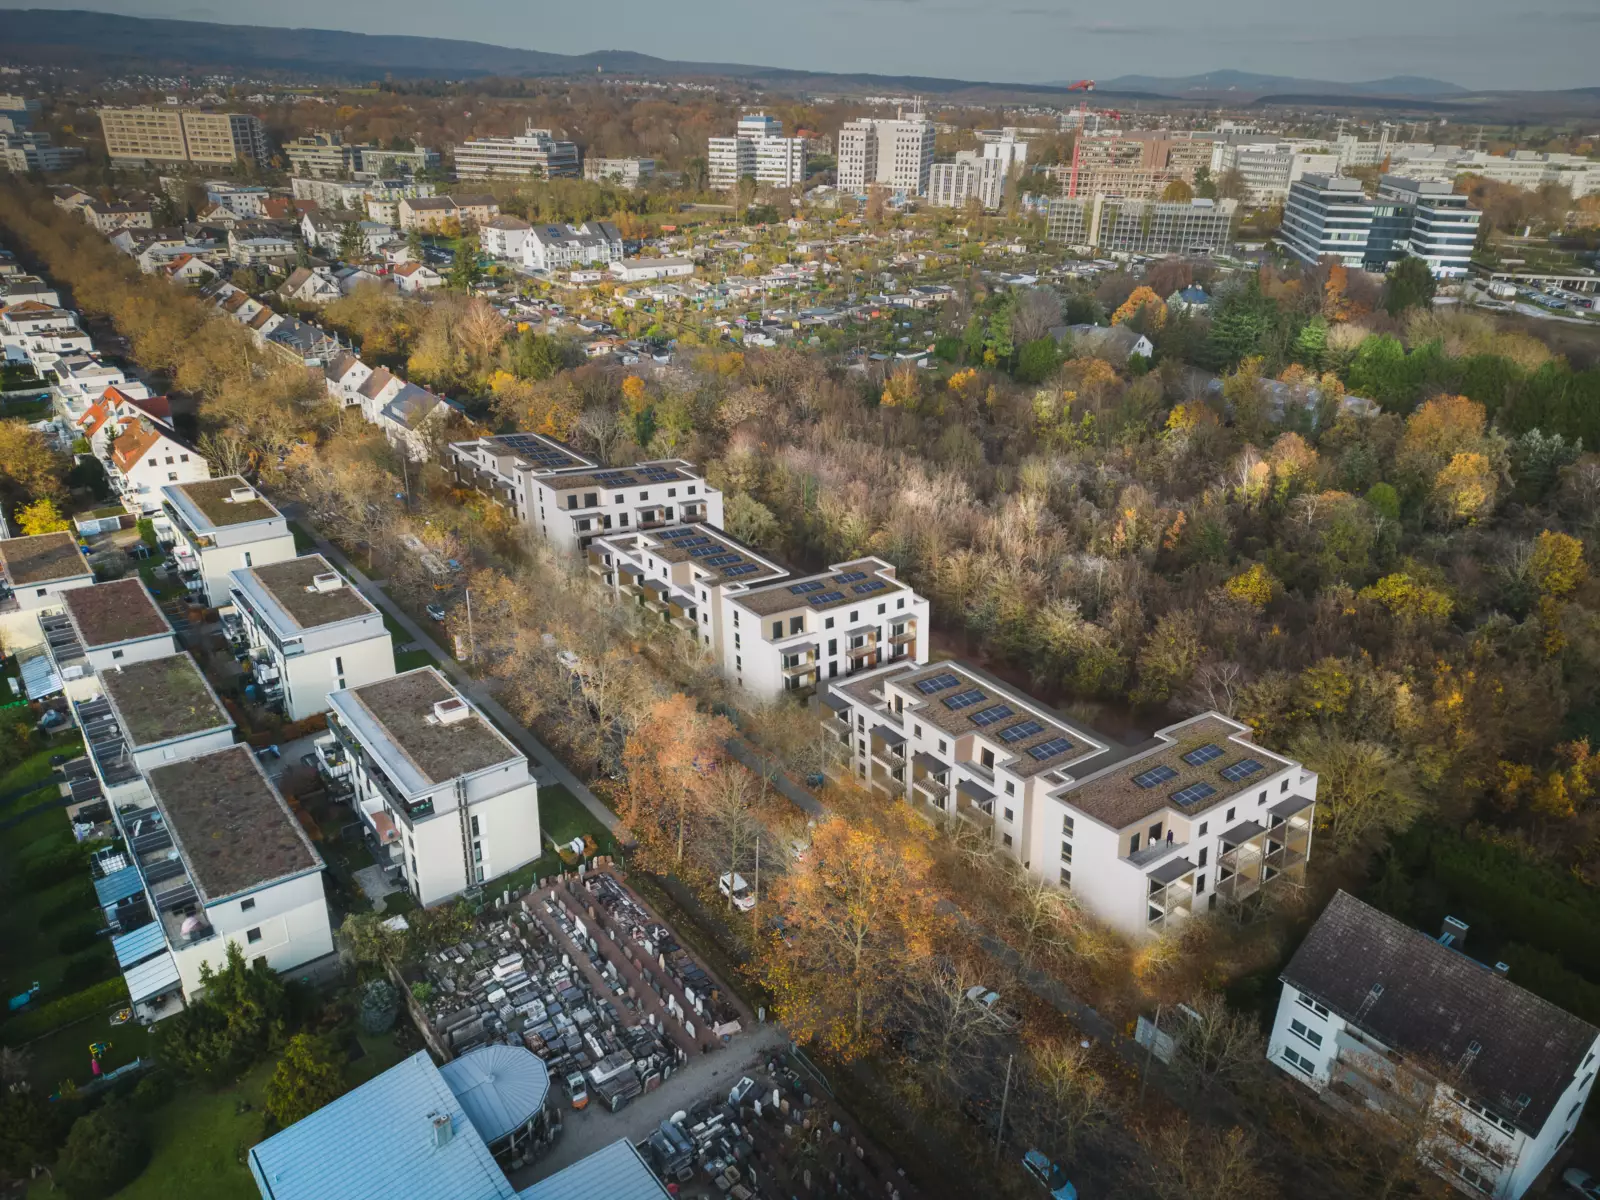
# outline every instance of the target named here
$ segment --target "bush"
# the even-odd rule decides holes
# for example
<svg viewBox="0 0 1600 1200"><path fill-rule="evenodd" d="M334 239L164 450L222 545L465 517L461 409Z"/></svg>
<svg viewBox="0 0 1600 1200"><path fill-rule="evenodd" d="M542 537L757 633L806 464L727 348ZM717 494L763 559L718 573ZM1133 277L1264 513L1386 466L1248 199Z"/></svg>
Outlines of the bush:
<svg viewBox="0 0 1600 1200"><path fill-rule="evenodd" d="M73 955L94 945L99 941L98 924L90 923L73 927L62 934L57 941L57 952L63 955Z"/></svg>
<svg viewBox="0 0 1600 1200"><path fill-rule="evenodd" d="M61 985L63 990L80 990L109 977L116 972L115 958L103 952L79 955L71 960L63 970Z"/></svg>
<svg viewBox="0 0 1600 1200"><path fill-rule="evenodd" d="M42 911L39 918L42 927L52 928L74 918L81 918L86 910L93 908L97 902L91 886L86 881L83 887L74 889L60 902Z"/></svg>
<svg viewBox="0 0 1600 1200"><path fill-rule="evenodd" d="M132 1093L132 1099L136 1107L143 1112L148 1112L167 1104L177 1094L177 1080L172 1072L158 1068L146 1073L139 1081Z"/></svg>
<svg viewBox="0 0 1600 1200"><path fill-rule="evenodd" d="M56 1170L55 1183L73 1200L102 1200L128 1184L142 1172L151 1157L148 1141L128 1110L119 1104L109 1104L78 1119L70 1131Z"/></svg>
<svg viewBox="0 0 1600 1200"><path fill-rule="evenodd" d="M86 857L81 847L75 843L69 842L63 845L50 847L22 865L18 874L20 882L30 891L39 891L65 881L86 870Z"/></svg>
<svg viewBox="0 0 1600 1200"><path fill-rule="evenodd" d="M69 995L62 996L42 1006L14 1017L0 1027L0 1041L13 1046L28 1041L68 1024L96 1015L114 1007L128 1005L128 992L124 979L118 976Z"/></svg>

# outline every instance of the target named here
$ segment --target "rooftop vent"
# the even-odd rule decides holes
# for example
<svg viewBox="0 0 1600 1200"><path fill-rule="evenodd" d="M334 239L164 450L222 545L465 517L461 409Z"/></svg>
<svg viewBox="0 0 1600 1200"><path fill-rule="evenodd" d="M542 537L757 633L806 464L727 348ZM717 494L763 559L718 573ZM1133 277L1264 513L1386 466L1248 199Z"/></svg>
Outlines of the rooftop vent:
<svg viewBox="0 0 1600 1200"><path fill-rule="evenodd" d="M255 490L248 486L231 488L228 499L228 503L246 503L255 499L256 495Z"/></svg>
<svg viewBox="0 0 1600 1200"><path fill-rule="evenodd" d="M1510 968L1508 963L1501 961L1494 964L1493 969L1496 974L1502 977L1508 976Z"/></svg>
<svg viewBox="0 0 1600 1200"><path fill-rule="evenodd" d="M314 575L310 585L305 588L306 592L323 593L335 591L343 586L343 578L336 572L325 572Z"/></svg>
<svg viewBox="0 0 1600 1200"><path fill-rule="evenodd" d="M454 724L463 720L470 714L470 708L465 701L458 697L454 697L436 702L433 707L433 718L435 723L442 725Z"/></svg>
<svg viewBox="0 0 1600 1200"><path fill-rule="evenodd" d="M1466 923L1452 916L1445 916L1443 923L1442 930L1438 940L1442 945L1460 950L1465 940L1469 927Z"/></svg>
<svg viewBox="0 0 1600 1200"><path fill-rule="evenodd" d="M450 1114L433 1113L429 1118L432 1130L433 1145L437 1149L442 1149L453 1140L453 1120Z"/></svg>

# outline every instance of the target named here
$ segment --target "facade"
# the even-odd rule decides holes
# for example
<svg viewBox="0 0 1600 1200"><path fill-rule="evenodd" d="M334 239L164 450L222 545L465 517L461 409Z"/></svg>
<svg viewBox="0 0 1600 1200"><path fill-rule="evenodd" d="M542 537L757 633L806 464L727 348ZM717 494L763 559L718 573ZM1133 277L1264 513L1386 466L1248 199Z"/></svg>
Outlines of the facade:
<svg viewBox="0 0 1600 1200"><path fill-rule="evenodd" d="M54 145L50 134L37 131L22 132L0 132L0 161L11 173L46 172L65 170L85 160L85 151L80 147Z"/></svg>
<svg viewBox="0 0 1600 1200"><path fill-rule="evenodd" d="M444 228L447 222L455 221L464 230L478 227L488 222L498 214L498 205L490 195L465 195L460 197L406 196L399 198L396 207L399 229L408 232L415 229L427 232L436 232Z"/></svg>
<svg viewBox="0 0 1600 1200"><path fill-rule="evenodd" d="M1524 990L1507 977L1513 966L1480 964L1462 951L1468 926L1450 917L1436 940L1340 891L1328 905L1282 974L1284 987L1268 1047L1268 1059L1296 1081L1320 1093L1336 1107L1357 1107L1385 1113L1417 1129L1417 1154L1456 1189L1469 1196L1516 1200L1526 1192L1575 1129L1591 1090L1600 1049L1600 1030Z"/></svg>
<svg viewBox="0 0 1600 1200"><path fill-rule="evenodd" d="M81 210L86 222L100 233L108 234L121 229L150 229L152 225L152 213L148 206L118 203L105 203L93 201Z"/></svg>
<svg viewBox="0 0 1600 1200"><path fill-rule="evenodd" d="M552 545L573 554L583 551L597 537L612 531L655 529L698 522L721 526L723 497L693 465L681 460L662 460L621 468L579 467L542 473L523 472L527 500L525 521Z"/></svg>
<svg viewBox="0 0 1600 1200"><path fill-rule="evenodd" d="M1117 252L1156 255L1208 255L1229 246L1238 202L1232 200L1173 202L1150 200L1128 200L1097 194L1092 197L1059 197L1051 200L1047 212L1047 237L1071 246Z"/></svg>
<svg viewBox="0 0 1600 1200"><path fill-rule="evenodd" d="M596 464L557 440L533 433L515 433L452 443L449 449L449 466L462 486L473 488L509 510L518 522L529 523L534 499L530 478L572 469L598 469Z"/></svg>
<svg viewBox="0 0 1600 1200"><path fill-rule="evenodd" d="M621 259L623 255L623 240L618 227L607 221L589 221L577 226L558 224L539 224L530 227L522 244L522 262L527 269L550 272L592 263L607 264Z"/></svg>
<svg viewBox="0 0 1600 1200"><path fill-rule="evenodd" d="M802 187L806 179L807 144L804 138L783 138L781 121L765 114L750 114L739 119L734 137L709 138L707 159L709 186L714 190L731 190L742 178L753 177L758 183L776 187Z"/></svg>
<svg viewBox="0 0 1600 1200"><path fill-rule="evenodd" d="M607 182L619 185L631 190L640 187L654 177L656 167L655 160L650 158L607 158L585 157L583 164L583 178L595 182Z"/></svg>
<svg viewBox="0 0 1600 1200"><path fill-rule="evenodd" d="M1213 178L1219 178L1224 172L1235 170L1239 172L1246 190L1246 198L1253 204L1263 205L1285 202L1290 185L1308 173L1336 175L1343 165L1341 155L1331 148L1293 141L1217 142L1212 155L1211 172Z"/></svg>
<svg viewBox="0 0 1600 1200"><path fill-rule="evenodd" d="M934 163L930 173L929 203L935 207L960 208L980 194L983 165L972 152L963 152L967 157L958 156L957 161L946 163Z"/></svg>
<svg viewBox="0 0 1600 1200"><path fill-rule="evenodd" d="M423 906L434 905L531 862L542 854L537 789L526 758L431 666L329 695L329 728L351 760L355 807L382 855L379 860Z"/></svg>
<svg viewBox="0 0 1600 1200"><path fill-rule="evenodd" d="M1008 128L1000 139L986 142L977 150L958 151L954 163L934 164L930 174L929 197L931 204L937 207L961 207L974 198L987 210L994 211L1002 207L1007 181L1026 164L1028 143L1015 140L1014 131Z"/></svg>
<svg viewBox="0 0 1600 1200"><path fill-rule="evenodd" d="M1404 251L1425 261L1436 278L1457 278L1466 276L1478 234L1481 212L1471 207L1467 196L1456 194L1450 183L1411 180L1387 175L1380 180L1379 203L1398 202L1410 216Z"/></svg>
<svg viewBox="0 0 1600 1200"><path fill-rule="evenodd" d="M1279 238L1286 250L1310 265L1330 257L1347 267L1364 267L1376 208L1366 196L1359 179L1312 173L1304 176L1290 188Z"/></svg>
<svg viewBox="0 0 1600 1200"><path fill-rule="evenodd" d="M1361 180L1309 172L1291 186L1278 239L1285 250L1311 266L1329 257L1346 266L1382 272L1407 254L1422 258L1437 277L1465 276L1482 216L1447 183L1414 180L1390 175L1381 176L1377 197L1366 197Z"/></svg>
<svg viewBox="0 0 1600 1200"><path fill-rule="evenodd" d="M1212 135L1185 135L1159 130L1080 135L1075 142L1073 158L1063 180L1063 194L1069 198L1103 192L1129 199L1157 198L1169 182L1180 180L1193 185L1197 170L1210 165L1213 151Z"/></svg>
<svg viewBox="0 0 1600 1200"><path fill-rule="evenodd" d="M140 417L119 424L120 432L109 443L103 460L108 478L119 500L130 513L142 516L153 514L161 509L163 489L171 485L195 483L210 478L210 467L204 456L176 439L169 427L149 417Z"/></svg>
<svg viewBox="0 0 1600 1200"><path fill-rule="evenodd" d="M458 178L536 178L579 177L579 149L573 142L557 140L551 130L536 128L530 125L524 134L516 136L470 139L454 147L455 168Z"/></svg>
<svg viewBox="0 0 1600 1200"><path fill-rule="evenodd" d="M771 136L754 139L754 173L758 184L781 188L804 186L807 176L807 143L804 139Z"/></svg>
<svg viewBox="0 0 1600 1200"><path fill-rule="evenodd" d="M140 107L136 108L101 108L99 113L108 153L114 164L191 163L206 165L230 165L241 160L264 164L267 158L267 142L261 121L253 115L167 108Z"/></svg>
<svg viewBox="0 0 1600 1200"><path fill-rule="evenodd" d="M524 245L531 227L528 222L509 214L501 214L484 224L480 230L480 242L484 252L497 259L520 261Z"/></svg>
<svg viewBox="0 0 1600 1200"><path fill-rule="evenodd" d="M755 176L755 147L752 138L736 137L716 137L708 139L707 163L708 167L708 185L711 190L721 191L733 189L741 178Z"/></svg>
<svg viewBox="0 0 1600 1200"><path fill-rule="evenodd" d="M376 178L414 174L419 171L439 168L441 159L437 151L425 148L406 150L385 149L374 143L345 143L337 133L319 133L302 137L283 145L283 150L295 174L310 178L345 179L358 175Z"/></svg>
<svg viewBox="0 0 1600 1200"><path fill-rule="evenodd" d="M632 283L668 279L685 278L694 275L695 266L692 260L683 258L636 258L615 260L610 263L610 272L619 282Z"/></svg>
<svg viewBox="0 0 1600 1200"><path fill-rule="evenodd" d="M294 540L281 513L242 478L233 476L195 483L166 485L162 490L162 516L158 518L157 532L173 539L173 551L187 587L206 604L214 607L229 602L233 570L277 563L295 557Z"/></svg>
<svg viewBox="0 0 1600 1200"><path fill-rule="evenodd" d="M44 617L41 624L56 673L68 697L76 700L100 691L95 675L122 666L179 653L172 627L137 575L121 579L61 593L62 612Z"/></svg>
<svg viewBox="0 0 1600 1200"><path fill-rule="evenodd" d="M841 191L862 193L875 184L908 195L922 195L928 193L933 163L935 128L924 113L914 112L891 119L862 119L848 122L842 127L838 141L837 180Z"/></svg>
<svg viewBox="0 0 1600 1200"><path fill-rule="evenodd" d="M298 721L327 710L327 693L391 677L395 672L391 637L378 611L318 553L232 572L231 599L239 624L236 645L250 655L251 677L268 706L279 707L289 721Z"/></svg>

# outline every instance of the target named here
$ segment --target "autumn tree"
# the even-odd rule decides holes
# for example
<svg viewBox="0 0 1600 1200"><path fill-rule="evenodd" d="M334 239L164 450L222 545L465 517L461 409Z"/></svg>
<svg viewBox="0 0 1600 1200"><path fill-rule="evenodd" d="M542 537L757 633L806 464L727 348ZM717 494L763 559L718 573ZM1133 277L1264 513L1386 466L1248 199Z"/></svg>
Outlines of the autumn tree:
<svg viewBox="0 0 1600 1200"><path fill-rule="evenodd" d="M1139 286L1113 314L1111 320L1113 326L1132 321L1147 333L1157 333L1165 324L1167 317L1166 303L1149 286Z"/></svg>
<svg viewBox="0 0 1600 1200"><path fill-rule="evenodd" d="M625 820L642 836L655 832L665 833L673 847L673 862L682 863L687 834L692 818L705 809L709 780L715 778L731 728L725 719L700 712L693 700L679 692L655 703L628 737L622 756L627 778Z"/></svg>
<svg viewBox="0 0 1600 1200"><path fill-rule="evenodd" d="M1319 774L1316 816L1319 840L1326 838L1336 853L1343 854L1368 846L1381 835L1406 829L1422 810L1422 800L1410 770L1391 748L1377 741L1346 737L1331 728L1309 731L1294 743L1294 754Z"/></svg>
<svg viewBox="0 0 1600 1200"><path fill-rule="evenodd" d="M1058 1156L1070 1160L1078 1153L1083 1139L1115 1118L1119 1105L1110 1080L1093 1059L1091 1051L1068 1039L1046 1038L1027 1044L1018 1094L1018 1118L1035 1143L1050 1147Z"/></svg>
<svg viewBox="0 0 1600 1200"><path fill-rule="evenodd" d="M71 524L60 512L54 500L46 496L18 510L16 514L17 523L22 534L28 536L70 530Z"/></svg>
<svg viewBox="0 0 1600 1200"><path fill-rule="evenodd" d="M0 420L0 483L15 496L54 498L64 494L63 478L67 465L63 457L56 453L42 435L20 419Z"/></svg>

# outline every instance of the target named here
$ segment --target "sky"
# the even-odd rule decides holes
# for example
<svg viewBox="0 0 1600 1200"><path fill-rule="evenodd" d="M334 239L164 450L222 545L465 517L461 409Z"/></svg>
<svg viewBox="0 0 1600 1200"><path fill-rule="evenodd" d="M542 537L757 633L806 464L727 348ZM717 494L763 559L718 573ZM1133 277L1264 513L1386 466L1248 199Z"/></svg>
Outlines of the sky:
<svg viewBox="0 0 1600 1200"><path fill-rule="evenodd" d="M563 53L621 49L681 60L744 63L813 70L1041 83L1132 74L1178 76L1227 69L1337 81L1359 81L1397 75L1429 76L1473 88L1547 89L1600 85L1600 2L1587 0L1143 0L1136 5L1093 0L765 0L606 0L602 3L451 0L444 4L402 0L276 0L270 5L231 0L0 0L5 7L91 8L123 15L445 37Z"/></svg>

